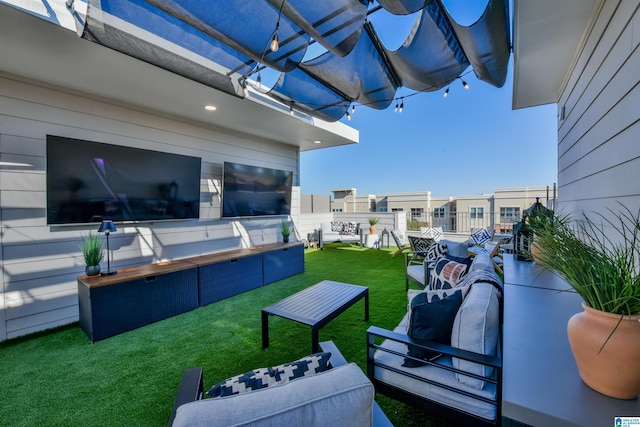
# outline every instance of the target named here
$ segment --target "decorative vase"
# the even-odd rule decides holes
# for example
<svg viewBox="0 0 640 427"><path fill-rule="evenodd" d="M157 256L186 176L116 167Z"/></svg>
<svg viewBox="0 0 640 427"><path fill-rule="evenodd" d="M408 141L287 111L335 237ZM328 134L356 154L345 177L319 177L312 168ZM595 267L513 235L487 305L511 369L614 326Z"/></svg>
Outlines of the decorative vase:
<svg viewBox="0 0 640 427"><path fill-rule="evenodd" d="M100 265L96 265L92 266L86 266L85 271L86 275L90 276L97 275L100 273Z"/></svg>
<svg viewBox="0 0 640 427"><path fill-rule="evenodd" d="M369 230L370 234L374 234L376 233L376 229L375 225L370 225L370 226Z"/></svg>
<svg viewBox="0 0 640 427"><path fill-rule="evenodd" d="M289 241L289 237L288 235L286 236L283 235L283 243L288 243Z"/></svg>
<svg viewBox="0 0 640 427"><path fill-rule="evenodd" d="M640 315L622 316L605 312L591 308L583 302L584 311L571 316L567 328L570 345L581 377L584 383L593 389L605 395L620 399L635 399L640 393Z"/></svg>

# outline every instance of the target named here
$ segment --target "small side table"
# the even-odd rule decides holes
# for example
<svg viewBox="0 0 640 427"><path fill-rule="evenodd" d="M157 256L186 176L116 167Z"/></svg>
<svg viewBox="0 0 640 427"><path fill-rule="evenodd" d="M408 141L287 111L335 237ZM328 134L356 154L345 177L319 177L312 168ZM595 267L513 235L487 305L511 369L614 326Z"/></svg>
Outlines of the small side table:
<svg viewBox="0 0 640 427"><path fill-rule="evenodd" d="M369 248L377 248L379 245L379 239L377 234L366 234L365 237L365 246Z"/></svg>

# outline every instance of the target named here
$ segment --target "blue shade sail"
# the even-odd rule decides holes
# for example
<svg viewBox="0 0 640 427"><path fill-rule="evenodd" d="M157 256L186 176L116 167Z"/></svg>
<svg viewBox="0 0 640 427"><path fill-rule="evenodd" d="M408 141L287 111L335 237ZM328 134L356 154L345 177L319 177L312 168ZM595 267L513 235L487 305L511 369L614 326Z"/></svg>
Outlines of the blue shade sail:
<svg viewBox="0 0 640 427"><path fill-rule="evenodd" d="M306 0L268 0L272 5L278 9L282 8L282 13L330 52L338 56L344 56L350 52L356 44L360 35L367 13L369 0L326 0L310 2Z"/></svg>
<svg viewBox="0 0 640 427"><path fill-rule="evenodd" d="M265 64L279 71L290 71L302 60L311 37L302 31L298 26L284 16L279 17L279 10L275 8L265 0L230 0L220 1L184 0L177 1L169 0L146 0L150 3L183 21L185 25L200 28L208 34L259 63ZM279 49L273 53L269 48L272 37L274 33L278 24Z"/></svg>
<svg viewBox="0 0 640 427"><path fill-rule="evenodd" d="M234 69L240 76L253 68L253 61L231 48L193 27L186 25L176 18L142 0L89 0L84 29L81 37L106 46L131 56L230 94L240 96L242 92L236 79L232 79L227 75Z"/></svg>
<svg viewBox="0 0 640 427"><path fill-rule="evenodd" d="M478 78L483 81L496 87L502 87L505 83L510 52L510 44L508 6L508 0L490 0L482 16L470 26L461 26L453 20L445 8L445 12L451 23L455 34Z"/></svg>
<svg viewBox="0 0 640 427"><path fill-rule="evenodd" d="M384 109L393 101L398 85L372 38L377 39L371 25L367 23L364 27L368 30L363 32L356 46L349 55L342 57L335 56L331 53L327 53L315 59L302 63L299 67L306 73L326 86L341 94L347 99L377 109ZM297 94L292 97L297 99Z"/></svg>
<svg viewBox="0 0 640 427"><path fill-rule="evenodd" d="M277 83L267 94L277 100L315 117L330 121L340 120L352 102L378 109L386 108L395 100L397 89L402 86L420 92L435 91L449 84L471 67L480 80L500 88L505 82L510 51L508 0L489 0L481 17L470 26L459 25L448 13L441 0L378 0L379 6L368 0L324 0L319 2L303 0L88 0L86 20L82 37L235 96L243 97L241 83L262 68L267 67L282 73ZM402 46L394 51L388 50L367 17L371 13L388 14L387 22L393 20L392 14L409 14L417 11L417 19ZM310 43L319 43L327 52L307 62L303 59ZM277 51L269 48L275 34L280 42Z"/></svg>
<svg viewBox="0 0 640 427"><path fill-rule="evenodd" d="M319 81L313 78L299 68L291 72L282 74L274 87L269 93L269 95L281 102L309 115L331 122L339 120L347 111L350 101L323 84Z"/></svg>
<svg viewBox="0 0 640 427"><path fill-rule="evenodd" d="M384 9L393 14L398 15L405 15L417 12L425 7L430 4L434 0L378 0L378 2Z"/></svg>
<svg viewBox="0 0 640 427"><path fill-rule="evenodd" d="M468 68L469 63L453 32L450 24L438 3L434 1L421 12L412 31L402 47L393 52L388 52L389 61L398 74L402 86L418 91L435 91L447 85Z"/></svg>

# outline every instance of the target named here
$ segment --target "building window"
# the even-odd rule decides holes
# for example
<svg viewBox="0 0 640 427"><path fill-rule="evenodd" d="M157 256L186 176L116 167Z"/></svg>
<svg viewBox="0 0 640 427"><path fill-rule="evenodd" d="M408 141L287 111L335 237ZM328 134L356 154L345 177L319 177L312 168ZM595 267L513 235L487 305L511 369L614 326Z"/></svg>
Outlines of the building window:
<svg viewBox="0 0 640 427"><path fill-rule="evenodd" d="M470 207L470 218L473 219L483 219L484 215L484 207Z"/></svg>
<svg viewBox="0 0 640 427"><path fill-rule="evenodd" d="M433 218L436 219L441 219L445 218L445 208L443 207L437 207L439 208L434 208L433 213Z"/></svg>
<svg viewBox="0 0 640 427"><path fill-rule="evenodd" d="M341 212L344 210L341 208L333 208L332 211L335 212Z"/></svg>
<svg viewBox="0 0 640 427"><path fill-rule="evenodd" d="M520 217L520 207L500 207L500 222L507 223L514 223L518 221Z"/></svg>
<svg viewBox="0 0 640 427"><path fill-rule="evenodd" d="M422 220L423 216L423 208L411 208L411 219L414 220Z"/></svg>
<svg viewBox="0 0 640 427"><path fill-rule="evenodd" d="M402 212L403 210L403 208L392 208L392 212Z"/></svg>

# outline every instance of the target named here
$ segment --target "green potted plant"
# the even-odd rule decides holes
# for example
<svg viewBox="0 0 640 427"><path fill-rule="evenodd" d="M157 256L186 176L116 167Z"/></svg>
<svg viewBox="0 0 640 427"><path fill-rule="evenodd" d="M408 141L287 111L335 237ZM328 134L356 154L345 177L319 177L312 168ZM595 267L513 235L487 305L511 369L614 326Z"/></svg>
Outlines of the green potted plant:
<svg viewBox="0 0 640 427"><path fill-rule="evenodd" d="M282 219L280 225L280 229L283 239L283 243L285 243L289 242L290 230L290 225L288 220L284 219Z"/></svg>
<svg viewBox="0 0 640 427"><path fill-rule="evenodd" d="M376 230L375 225L379 222L379 218L375 217L369 217L368 221L370 225L369 232L370 230L370 234L375 234L376 232Z"/></svg>
<svg viewBox="0 0 640 427"><path fill-rule="evenodd" d="M529 224L535 236L536 263L549 269L565 280L583 299L583 311L572 316L568 324L568 337L581 378L588 386L605 395L623 399L635 399L640 393L640 293L640 212L636 215L623 206L620 212L609 211L609 215L600 214L577 221L567 216L537 217L529 220Z"/></svg>
<svg viewBox="0 0 640 427"><path fill-rule="evenodd" d="M100 263L103 259L104 253L103 247L99 237L89 232L88 238L83 237L80 247L86 266L85 271L87 275L96 275L100 273Z"/></svg>

